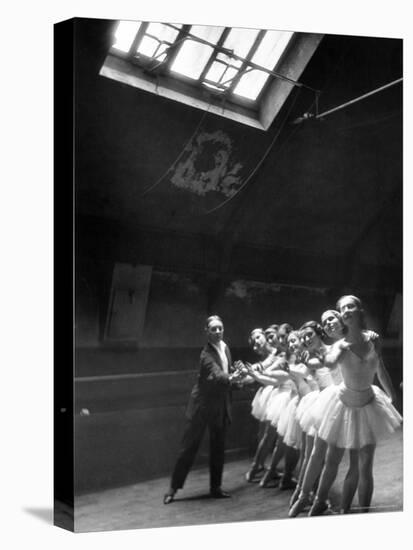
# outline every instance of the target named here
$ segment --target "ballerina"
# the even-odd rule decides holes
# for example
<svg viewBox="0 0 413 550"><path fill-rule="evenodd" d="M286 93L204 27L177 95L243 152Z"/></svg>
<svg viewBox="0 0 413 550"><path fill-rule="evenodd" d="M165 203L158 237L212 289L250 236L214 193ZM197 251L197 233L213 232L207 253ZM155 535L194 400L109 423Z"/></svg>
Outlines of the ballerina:
<svg viewBox="0 0 413 550"><path fill-rule="evenodd" d="M288 335L294 328L288 323L283 323L279 326L277 335L278 345L279 350L278 355L281 356L286 357L288 350Z"/></svg>
<svg viewBox="0 0 413 550"><path fill-rule="evenodd" d="M290 506L294 505L305 486L308 498L316 483L318 475L320 474L327 445L317 440L315 428L312 424L309 412L323 390L333 384L341 381L340 373L336 371L334 378L330 369L322 365L322 359L328 348L323 340L324 332L320 324L315 321L308 321L300 328L303 344L308 353L308 358L307 362L308 372L306 379L311 391L302 398L297 408L296 416L302 431L301 452L301 464L296 489L290 501ZM310 479L306 474L312 453L317 457L313 461L313 474ZM291 518L295 510L288 512ZM317 472L316 465L320 465ZM306 499L305 506L309 505Z"/></svg>
<svg viewBox="0 0 413 550"><path fill-rule="evenodd" d="M278 339L278 333L279 327L277 324L273 324L269 326L268 326L264 331L265 336L268 343L272 348L276 349L278 354L278 349L280 345Z"/></svg>
<svg viewBox="0 0 413 550"><path fill-rule="evenodd" d="M374 487L373 472L373 461L377 440L399 428L402 418L392 404L394 393L390 378L384 366L381 356L378 338L373 339L370 333L365 330L363 308L360 299L354 296L348 295L340 298L336 304L345 326L345 336L333 344L325 355L324 363L330 367L340 367L343 378L341 385L328 387L311 409L313 422L318 434L318 438L329 446L315 499L309 513L310 516L322 514L327 508L327 497L346 448L359 450L359 483L358 492L360 508L364 511L369 511ZM309 495L303 493L292 508L302 507ZM372 384L376 375L385 392ZM313 453L308 466L309 471L313 462Z"/></svg>
<svg viewBox="0 0 413 550"><path fill-rule="evenodd" d="M274 388L273 387L261 384L255 395L251 405L251 414L260 422L259 435L259 441L254 458L249 470L246 474L246 481L251 482L258 481L257 477L265 471L265 459L274 446L277 436L275 428L271 425L266 416L266 409L268 401ZM256 328L251 331L249 338L249 342L253 349L260 357L261 361L251 366L252 371L256 371L265 372L276 360L277 349L269 344L269 343L262 328ZM249 372L244 370L244 375L248 375L243 378L244 384L255 381L255 377L249 376Z"/></svg>
<svg viewBox="0 0 413 550"><path fill-rule="evenodd" d="M287 341L288 345L288 359L289 363L288 370L289 379L293 382L294 386L291 390L291 399L281 412L277 425L277 429L279 436L277 443L272 455L270 467L260 482L260 487L269 487L272 481L277 480L277 467L283 456L285 460L284 472L279 484L280 489L284 490L296 488L296 481L293 477L293 473L297 465L300 456L301 438L301 431L296 415L297 406L301 398L312 390L305 378L308 374L308 369L302 361L302 345L299 331L291 331L288 335Z"/></svg>
<svg viewBox="0 0 413 550"><path fill-rule="evenodd" d="M312 467L306 476L306 480L304 483L304 477L309 458L306 459L305 466L300 473L298 486L290 502L291 507L298 498L301 491L304 495L310 493L311 490L321 472L324 462L325 454L327 450L327 446L324 441L316 438L314 444L314 452L318 459L312 461ZM340 513L348 513L350 509L353 498L357 488L359 477L359 458L357 449L349 449L349 468L344 480L340 509ZM343 338L345 327L338 311L334 310L326 310L321 317L321 325L326 336L333 342ZM335 384L341 383L342 378L340 369L335 369L331 371ZM371 330L365 330L365 334L373 341L379 338L377 333ZM295 510L296 513L301 510L303 506L299 504ZM309 497L304 498L307 501ZM294 511L290 512L291 516Z"/></svg>

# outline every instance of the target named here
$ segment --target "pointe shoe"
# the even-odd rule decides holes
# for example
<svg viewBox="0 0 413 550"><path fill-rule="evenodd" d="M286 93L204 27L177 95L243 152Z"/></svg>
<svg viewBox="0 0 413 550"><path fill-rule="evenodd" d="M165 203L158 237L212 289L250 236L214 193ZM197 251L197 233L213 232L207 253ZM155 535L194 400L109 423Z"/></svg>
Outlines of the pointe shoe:
<svg viewBox="0 0 413 550"><path fill-rule="evenodd" d="M210 490L210 496L213 498L218 499L231 498L231 495L228 493L222 490L222 488L216 488Z"/></svg>
<svg viewBox="0 0 413 550"><path fill-rule="evenodd" d="M289 503L289 507L291 508L297 500L299 497L301 490L300 486L298 485L297 485L293 494L292 495Z"/></svg>
<svg viewBox="0 0 413 550"><path fill-rule="evenodd" d="M251 467L251 468L245 475L246 481L250 483L257 483L259 480L259 476L264 473L265 469L265 468L261 466L262 467Z"/></svg>
<svg viewBox="0 0 413 550"><path fill-rule="evenodd" d="M323 515L324 512L328 510L329 506L327 501L320 501L316 496L308 514L309 517Z"/></svg>
<svg viewBox="0 0 413 550"><path fill-rule="evenodd" d="M163 499L163 503L166 505L171 503L174 501L175 491L169 491L164 495Z"/></svg>
<svg viewBox="0 0 413 550"><path fill-rule="evenodd" d="M277 487L280 479L280 475L276 472L271 472L271 470L268 470L264 475L261 480L259 484L260 488L273 488Z"/></svg>
<svg viewBox="0 0 413 550"><path fill-rule="evenodd" d="M290 509L288 515L291 518L298 516L301 512L305 511L305 509L309 507L310 503L308 497L300 494L300 495L293 505Z"/></svg>

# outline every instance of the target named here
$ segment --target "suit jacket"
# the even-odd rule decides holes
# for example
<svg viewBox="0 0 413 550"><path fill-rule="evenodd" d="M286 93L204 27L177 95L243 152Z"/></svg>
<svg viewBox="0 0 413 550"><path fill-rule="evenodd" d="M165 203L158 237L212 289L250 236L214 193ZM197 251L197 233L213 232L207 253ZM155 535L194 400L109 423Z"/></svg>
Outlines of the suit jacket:
<svg viewBox="0 0 413 550"><path fill-rule="evenodd" d="M203 412L211 418L231 421L231 388L228 375L224 372L221 360L218 352L214 346L208 342L201 352L200 359L200 368L197 380L192 390L186 412L187 417L191 419L196 413ZM225 345L225 351L228 361L228 370L232 364L230 351L227 345Z"/></svg>

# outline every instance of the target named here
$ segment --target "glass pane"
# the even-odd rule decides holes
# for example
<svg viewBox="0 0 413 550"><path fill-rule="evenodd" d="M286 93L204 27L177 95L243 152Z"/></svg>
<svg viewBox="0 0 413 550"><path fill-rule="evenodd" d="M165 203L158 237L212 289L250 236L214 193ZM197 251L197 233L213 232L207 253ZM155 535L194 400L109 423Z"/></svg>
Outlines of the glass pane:
<svg viewBox="0 0 413 550"><path fill-rule="evenodd" d="M166 41L170 43L174 42L179 32L178 30L170 26L160 23L150 23L146 31L147 34L152 35L158 38L163 41ZM173 25L180 29L183 25Z"/></svg>
<svg viewBox="0 0 413 550"><path fill-rule="evenodd" d="M116 30L114 34L115 40L113 47L121 51L128 52L137 33L142 22L130 21L120 21Z"/></svg>
<svg viewBox="0 0 413 550"><path fill-rule="evenodd" d="M238 69L228 68L221 78L221 82L220 83L227 87L231 86L232 82L232 80L239 71Z"/></svg>
<svg viewBox="0 0 413 550"><path fill-rule="evenodd" d="M214 82L218 82L222 76L227 67L226 66L225 64L214 61L207 73L205 77L206 79Z"/></svg>
<svg viewBox="0 0 413 550"><path fill-rule="evenodd" d="M177 72L193 79L198 79L202 72L213 51L213 48L205 45L188 39L183 44L180 49L179 53L171 67L171 71Z"/></svg>
<svg viewBox="0 0 413 550"><path fill-rule="evenodd" d="M180 73L191 78L198 79L205 67L212 53L213 49L209 46L188 38L182 45L176 58L171 67L172 71ZM190 33L211 43L216 44L220 37L224 29L223 27L197 26L191 26Z"/></svg>
<svg viewBox="0 0 413 550"><path fill-rule="evenodd" d="M158 41L150 37L146 36L145 35L140 43L137 51L149 57L152 57L157 49L159 45Z"/></svg>
<svg viewBox="0 0 413 550"><path fill-rule="evenodd" d="M224 27L206 26L193 25L190 29L189 33L205 40L210 43L216 45L224 30Z"/></svg>
<svg viewBox="0 0 413 550"><path fill-rule="evenodd" d="M270 75L261 71L256 70L252 70L242 76L239 82L233 91L234 94L242 96L252 100L256 99Z"/></svg>
<svg viewBox="0 0 413 550"><path fill-rule="evenodd" d="M147 28L144 36L137 49L137 51L149 57L156 56L158 57L162 52L165 52L169 44L173 43L178 35L179 31L167 25L159 23L150 23ZM162 43L158 49L159 42L166 42L166 44ZM180 29L183 25L177 25ZM161 60L162 56L157 59Z"/></svg>
<svg viewBox="0 0 413 550"><path fill-rule="evenodd" d="M224 43L224 47L230 49L234 50L234 53L241 57L245 57L247 55L257 36L259 31L254 29L245 29L235 28L231 30Z"/></svg>
<svg viewBox="0 0 413 550"><path fill-rule="evenodd" d="M281 56L288 44L294 32L274 31L267 31L257 50L252 58L253 62L270 70L274 69Z"/></svg>

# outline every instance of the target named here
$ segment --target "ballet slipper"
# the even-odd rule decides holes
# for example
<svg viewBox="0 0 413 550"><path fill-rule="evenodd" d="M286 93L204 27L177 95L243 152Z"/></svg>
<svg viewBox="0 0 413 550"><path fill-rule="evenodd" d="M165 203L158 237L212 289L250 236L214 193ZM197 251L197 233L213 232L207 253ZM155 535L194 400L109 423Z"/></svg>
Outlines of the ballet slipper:
<svg viewBox="0 0 413 550"><path fill-rule="evenodd" d="M320 500L316 497L313 504L310 509L308 516L310 517L322 515L324 514L324 512L328 510L329 506L327 501L322 501Z"/></svg>
<svg viewBox="0 0 413 550"><path fill-rule="evenodd" d="M310 506L310 502L308 496L301 493L300 494L298 498L290 509L288 515L291 518L298 516L303 511Z"/></svg>
<svg viewBox="0 0 413 550"><path fill-rule="evenodd" d="M297 485L293 494L292 495L289 503L289 507L291 508L297 500L299 497L301 491L301 487L298 485Z"/></svg>
<svg viewBox="0 0 413 550"><path fill-rule="evenodd" d="M257 483L258 481L257 477L265 471L265 468L262 466L258 467L254 466L252 466L250 470L245 474L246 481L250 483Z"/></svg>
<svg viewBox="0 0 413 550"><path fill-rule="evenodd" d="M280 479L280 475L276 472L272 472L271 470L268 470L264 475L261 480L259 484L260 488L273 488L277 487Z"/></svg>

